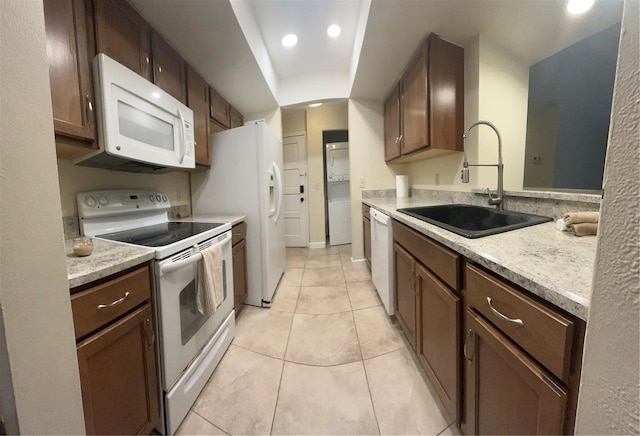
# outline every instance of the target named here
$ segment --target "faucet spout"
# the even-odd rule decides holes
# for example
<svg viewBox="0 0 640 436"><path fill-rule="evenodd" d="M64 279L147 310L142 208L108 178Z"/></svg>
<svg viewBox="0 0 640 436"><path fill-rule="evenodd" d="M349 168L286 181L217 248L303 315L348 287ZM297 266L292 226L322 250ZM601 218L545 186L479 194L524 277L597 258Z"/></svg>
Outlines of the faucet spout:
<svg viewBox="0 0 640 436"><path fill-rule="evenodd" d="M467 128L463 134L463 150L464 156L463 167L461 177L463 183L469 183L469 166L493 166L497 167L498 176L497 191L497 196L493 197L488 188L487 191L489 196L488 203L496 206L498 210L503 210L503 200L504 196L503 179L504 167L502 157L502 149L500 133L495 125L487 121L479 120ZM498 144L498 164L469 164L467 160L466 151L466 142L467 136L471 129L482 124L486 125L493 129L497 136Z"/></svg>

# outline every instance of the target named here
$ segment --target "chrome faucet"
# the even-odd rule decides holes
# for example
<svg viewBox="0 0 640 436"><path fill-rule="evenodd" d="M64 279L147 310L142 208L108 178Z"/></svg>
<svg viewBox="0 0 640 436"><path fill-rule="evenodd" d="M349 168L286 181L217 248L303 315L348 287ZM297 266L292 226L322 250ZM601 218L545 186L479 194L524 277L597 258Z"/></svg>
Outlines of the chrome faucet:
<svg viewBox="0 0 640 436"><path fill-rule="evenodd" d="M502 153L501 138L496 126L487 121L480 120L468 127L463 134L463 151L464 155L463 168L461 174L462 183L469 183L469 166L493 166L497 167L498 173L497 197L493 197L488 187L486 190L489 197L488 201L489 205L496 205L498 210L503 210L503 199L504 195L503 186L503 173L504 167L502 159ZM492 128L496 133L498 141L498 164L469 164L467 160L466 151L466 143L467 135L471 129L481 124L484 124Z"/></svg>

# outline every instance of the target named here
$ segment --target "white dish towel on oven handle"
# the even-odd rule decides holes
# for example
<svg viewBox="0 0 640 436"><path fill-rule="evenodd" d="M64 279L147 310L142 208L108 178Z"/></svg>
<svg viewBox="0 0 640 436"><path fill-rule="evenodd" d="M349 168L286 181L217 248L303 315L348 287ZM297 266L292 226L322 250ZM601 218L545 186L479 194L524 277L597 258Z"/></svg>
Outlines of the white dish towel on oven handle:
<svg viewBox="0 0 640 436"><path fill-rule="evenodd" d="M196 279L196 310L202 315L211 315L222 302L224 298L224 289L222 241L201 251L202 258L198 261Z"/></svg>

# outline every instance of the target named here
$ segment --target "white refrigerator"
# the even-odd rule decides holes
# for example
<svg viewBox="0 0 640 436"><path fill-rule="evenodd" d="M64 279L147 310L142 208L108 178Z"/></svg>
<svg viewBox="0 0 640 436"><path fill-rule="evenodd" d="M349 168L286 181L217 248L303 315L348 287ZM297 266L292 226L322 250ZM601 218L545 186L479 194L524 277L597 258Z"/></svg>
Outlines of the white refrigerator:
<svg viewBox="0 0 640 436"><path fill-rule="evenodd" d="M216 133L211 135L211 170L191 174L192 211L194 216L220 214L246 215L247 232L246 237L248 292L246 303L255 306L269 306L285 267L284 223L282 210L283 198L282 170L283 154L282 143L269 128L264 121L256 121L240 127Z"/></svg>

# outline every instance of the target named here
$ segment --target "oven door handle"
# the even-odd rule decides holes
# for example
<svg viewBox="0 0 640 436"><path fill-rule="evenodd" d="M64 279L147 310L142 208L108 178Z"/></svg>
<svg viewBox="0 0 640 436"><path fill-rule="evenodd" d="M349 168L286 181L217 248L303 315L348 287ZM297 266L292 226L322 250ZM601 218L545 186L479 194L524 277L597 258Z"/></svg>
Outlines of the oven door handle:
<svg viewBox="0 0 640 436"><path fill-rule="evenodd" d="M159 271L160 277L170 273L190 265L199 261L202 257L202 253L197 253L192 256L186 259L170 263L167 263L160 266ZM229 236L220 242L223 246L230 242L233 239Z"/></svg>

